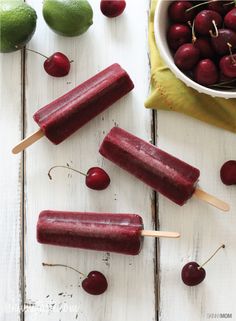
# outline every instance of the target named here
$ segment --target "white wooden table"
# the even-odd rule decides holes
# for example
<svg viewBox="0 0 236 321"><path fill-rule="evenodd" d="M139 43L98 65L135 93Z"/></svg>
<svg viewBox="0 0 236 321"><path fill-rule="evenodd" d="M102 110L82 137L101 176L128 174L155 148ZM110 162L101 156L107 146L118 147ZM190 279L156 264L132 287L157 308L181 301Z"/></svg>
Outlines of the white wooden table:
<svg viewBox="0 0 236 321"><path fill-rule="evenodd" d="M220 182L219 169L225 161L236 157L236 144L235 135L181 115L168 112L158 112L154 119L152 113L144 108L144 101L149 91L149 69L147 35L149 0L129 0L124 14L116 19L107 19L100 13L98 0L90 0L94 10L94 24L85 35L75 38L65 38L55 35L46 25L41 15L42 2L37 0L27 0L38 12L37 30L28 47L47 55L57 51L62 51L74 60L71 72L67 77L60 79L51 78L43 70L41 57L29 52L25 56L19 52L1 55L0 144L1 148L0 185L0 209L1 213L0 234L1 253L0 258L0 321L70 321L74 320L85 321L149 321L153 320L168 321L204 321L209 319L222 320L224 316L236 320L235 290L236 282L235 263L236 235L235 231L236 187L226 187ZM157 144L162 148L201 169L201 187L231 203L230 214L223 214L219 211L194 199L190 200L184 207L179 207L161 196L156 196L152 190L105 159L98 152L98 148L104 137L115 124L149 141L155 136ZM153 239L146 239L142 253L138 257L38 245L35 230L39 212L44 209L123 212L138 213L142 215L147 229L157 228L182 232L181 240L161 240L157 245ZM35 111L114 62L120 63L129 73L135 84L135 90L88 124L59 146L54 146L44 138L27 150L23 155L13 156L10 149L23 137L36 130L38 125L31 118ZM81 176L58 169L52 182L48 179L47 172L50 166L67 163L83 171L93 166L101 166L110 174L112 182L107 190L98 192L87 189ZM77 274L63 268L42 268L42 262L67 264L85 273L95 269L104 273L108 278L109 290L99 297L87 295L81 288L81 280ZM207 274L206 280L199 286L191 288L185 286L180 279L181 268L187 262L193 260L201 263L222 243L226 243L226 249L220 252L206 268Z"/></svg>

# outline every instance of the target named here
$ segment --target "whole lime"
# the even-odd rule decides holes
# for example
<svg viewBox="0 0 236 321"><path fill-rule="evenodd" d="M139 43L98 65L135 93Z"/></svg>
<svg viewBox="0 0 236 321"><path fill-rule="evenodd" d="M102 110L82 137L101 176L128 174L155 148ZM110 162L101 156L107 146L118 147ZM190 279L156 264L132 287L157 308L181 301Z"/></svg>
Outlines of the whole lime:
<svg viewBox="0 0 236 321"><path fill-rule="evenodd" d="M0 0L0 52L5 53L15 51L21 49L32 37L35 31L36 27L37 16L35 10L31 7L22 1L12 0Z"/></svg>
<svg viewBox="0 0 236 321"><path fill-rule="evenodd" d="M55 32L60 35L71 37L80 35L87 31L89 27L93 24L93 12L92 8L87 0L44 0L43 9L43 15L46 22L51 29Z"/></svg>

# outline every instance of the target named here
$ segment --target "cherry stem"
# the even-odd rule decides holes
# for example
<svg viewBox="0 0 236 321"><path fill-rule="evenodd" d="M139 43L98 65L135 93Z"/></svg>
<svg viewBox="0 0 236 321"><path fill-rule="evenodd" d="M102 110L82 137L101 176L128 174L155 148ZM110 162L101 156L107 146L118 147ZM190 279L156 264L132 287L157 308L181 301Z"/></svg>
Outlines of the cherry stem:
<svg viewBox="0 0 236 321"><path fill-rule="evenodd" d="M54 264L42 263L42 266L53 267L62 267L70 269L85 277L87 276L83 273L72 267L62 264Z"/></svg>
<svg viewBox="0 0 236 321"><path fill-rule="evenodd" d="M212 20L212 23L214 27L215 35L212 30L209 30L209 32L211 36L211 37L215 38L219 36L217 35L219 35L217 26L215 20Z"/></svg>
<svg viewBox="0 0 236 321"><path fill-rule="evenodd" d="M88 176L86 174L73 168L69 166L57 165L59 166L54 166L49 169L48 174L50 180L52 180L51 171L56 168L63 168L71 170L80 174L84 176Z"/></svg>
<svg viewBox="0 0 236 321"><path fill-rule="evenodd" d="M184 11L187 12L188 12L196 8L207 4L212 2L216 2L219 0L211 0L209 1L203 2L192 7L187 9L187 10Z"/></svg>
<svg viewBox="0 0 236 321"><path fill-rule="evenodd" d="M39 55L47 59L48 59L48 57L32 49L26 48L25 46L25 50L30 51Z"/></svg>
<svg viewBox="0 0 236 321"><path fill-rule="evenodd" d="M221 248L225 248L225 245L224 244L222 245L213 253L209 259L200 266L198 267L198 271L199 270L209 262L216 254Z"/></svg>
<svg viewBox="0 0 236 321"><path fill-rule="evenodd" d="M236 78L234 78L234 79L223 82L216 84L211 85L211 87L218 87L230 84L236 82Z"/></svg>
<svg viewBox="0 0 236 321"><path fill-rule="evenodd" d="M234 58L232 50L232 45L229 43L227 43L227 44L229 48L230 55L233 65L234 63L235 65L236 61Z"/></svg>
<svg viewBox="0 0 236 321"><path fill-rule="evenodd" d="M223 5L223 6L227 6L233 4L235 4L236 6L236 1L234 0L234 1L224 4Z"/></svg>
<svg viewBox="0 0 236 321"><path fill-rule="evenodd" d="M192 43L194 44L196 42L197 38L195 33L194 24L194 20L192 24L190 23L192 22L188 21L188 25L191 27L192 35Z"/></svg>

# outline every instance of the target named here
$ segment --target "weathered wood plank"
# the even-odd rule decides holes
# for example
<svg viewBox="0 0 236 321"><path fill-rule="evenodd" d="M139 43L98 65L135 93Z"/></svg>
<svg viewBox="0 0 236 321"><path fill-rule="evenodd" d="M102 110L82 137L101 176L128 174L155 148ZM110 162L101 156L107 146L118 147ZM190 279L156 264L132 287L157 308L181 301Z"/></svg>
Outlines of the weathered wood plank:
<svg viewBox="0 0 236 321"><path fill-rule="evenodd" d="M0 265L1 284L0 293L0 300L1 304L0 313L0 319L5 321L20 320L21 290L21 246L20 248L22 220L21 213L22 175L21 156L14 157L11 153L11 148L21 137L22 88L21 77L21 52L9 54L1 54L0 59L0 126L1 130L0 141L1 150L0 183L0 202L1 206L0 211L1 220L0 225L0 242L1 246Z"/></svg>
<svg viewBox="0 0 236 321"><path fill-rule="evenodd" d="M48 320L77 320L111 321L138 320L143 321L155 319L154 266L154 240L146 239L142 253L137 258L112 254L43 246L36 243L35 231L38 214L42 209L124 212L139 213L143 216L146 228L152 228L152 191L143 184L102 158L98 153L98 148L106 133L116 124L134 133L147 140L151 140L151 112L143 108L143 102L147 94L148 88L147 26L148 1L141 1L137 7L136 1L129 1L124 15L116 19L109 20L100 13L98 0L90 1L94 10L94 24L86 34L78 38L64 38L56 35L48 29L41 15L41 2L34 0L27 1L36 8L39 16L36 35L30 44L31 48L48 55L56 51L62 51L74 60L71 73L66 78L54 79L46 75L42 67L42 58L31 53L27 53L26 122L27 135L38 128L32 119L33 113L40 107L59 96L112 63L118 62L128 71L135 84L134 91L81 129L74 135L59 146L54 146L44 138L26 151L26 252L25 263L26 287L26 305L25 320L35 321ZM53 173L54 181L48 181L47 172L52 165L68 163L83 171L87 171L90 166L102 166L111 175L112 184L107 190L100 192L89 190L85 187L83 177L59 169ZM104 273L108 277L109 289L105 294L99 297L92 297L83 292L80 287L81 281L78 276L69 270L44 268L40 265L44 262L69 264L85 273L95 269Z"/></svg>
<svg viewBox="0 0 236 321"><path fill-rule="evenodd" d="M205 321L210 319L221 320L220 313L232 314L230 320L234 320L236 312L235 302L236 296L233 285L236 281L236 277L234 272L236 235L234 229L236 222L234 213L236 205L235 198L236 194L235 187L227 187L222 184L219 175L219 171L223 163L230 159L235 159L235 135L200 122L185 116L169 112L158 112L158 146L197 167L201 170L200 183L201 188L231 203L231 210L228 215L193 198L181 208L159 195L159 209L160 225L162 229L179 230L183 237L177 242L168 242L164 239L160 243L160 306L159 317L160 321L194 320ZM204 262L222 242L227 246L205 267L207 274L205 281L201 284L192 288L185 286L182 282L180 275L183 265L190 261Z"/></svg>

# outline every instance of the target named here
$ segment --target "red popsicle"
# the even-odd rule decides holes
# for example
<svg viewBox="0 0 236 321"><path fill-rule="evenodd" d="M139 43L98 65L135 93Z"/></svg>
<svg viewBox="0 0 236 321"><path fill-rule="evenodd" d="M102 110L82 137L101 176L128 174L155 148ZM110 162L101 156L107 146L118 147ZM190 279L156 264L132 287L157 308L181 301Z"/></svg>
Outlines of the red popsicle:
<svg viewBox="0 0 236 321"><path fill-rule="evenodd" d="M126 71L117 64L112 65L59 98L37 111L33 117L41 129L31 136L25 139L13 149L13 153L18 153L45 135L52 143L59 144L93 118L106 109L134 88L133 83Z"/></svg>
<svg viewBox="0 0 236 321"><path fill-rule="evenodd" d="M141 180L145 183L171 200L179 205L183 205L194 193L200 198L225 211L229 210L229 206L223 202L204 192L196 189L196 186L201 172L196 168L169 154L149 143L137 137L118 127L114 127L105 138L99 150L102 155Z"/></svg>
<svg viewBox="0 0 236 321"><path fill-rule="evenodd" d="M143 229L143 222L141 216L134 214L123 214L84 212L67 212L46 210L40 213L37 225L37 239L39 243L62 246L72 247L102 251L106 251L132 255L137 255L141 251L143 240L143 236L150 236L159 237L159 236L176 238L180 236L179 233L171 232L147 231Z"/></svg>

